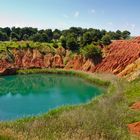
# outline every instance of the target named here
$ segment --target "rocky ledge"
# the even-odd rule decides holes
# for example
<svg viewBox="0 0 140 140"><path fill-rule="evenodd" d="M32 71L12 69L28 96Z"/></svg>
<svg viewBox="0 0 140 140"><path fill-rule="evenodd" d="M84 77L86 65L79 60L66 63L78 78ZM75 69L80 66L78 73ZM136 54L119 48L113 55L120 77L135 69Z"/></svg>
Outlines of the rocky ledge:
<svg viewBox="0 0 140 140"><path fill-rule="evenodd" d="M10 62L8 58L2 59L0 59L0 73L3 74L7 74L6 70L10 72L7 73L13 73L14 69L19 69L40 68L59 68L70 69L86 71L91 72L106 72L115 74L120 77L126 77L131 80L131 79L135 79L136 75L140 75L140 70L139 72L140 66L140 37L135 38L130 40L127 40L113 41L111 45L106 48L102 49L104 57L100 63L96 64L94 63L95 61L91 59L86 59L81 55L76 55L78 54L73 55L67 50L60 48L57 49L55 54L49 52L44 54L42 53L37 49L32 49L30 48L21 50L15 49L12 50L12 62L11 60ZM11 70L12 72L9 71Z"/></svg>

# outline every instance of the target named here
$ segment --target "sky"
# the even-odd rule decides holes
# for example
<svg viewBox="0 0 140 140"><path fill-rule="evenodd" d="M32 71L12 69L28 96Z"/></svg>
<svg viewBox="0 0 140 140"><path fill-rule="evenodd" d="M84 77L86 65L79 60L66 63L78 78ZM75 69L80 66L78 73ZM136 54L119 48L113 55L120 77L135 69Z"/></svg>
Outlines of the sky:
<svg viewBox="0 0 140 140"><path fill-rule="evenodd" d="M129 30L132 34L133 35L140 35L140 20L139 16L140 12L140 0L0 0L0 27L14 27L12 26L21 27L36 27L40 29L45 29L49 28L53 29L57 28L62 30L63 29L67 29L70 27L77 27L90 28L105 29L109 31L124 30Z"/></svg>

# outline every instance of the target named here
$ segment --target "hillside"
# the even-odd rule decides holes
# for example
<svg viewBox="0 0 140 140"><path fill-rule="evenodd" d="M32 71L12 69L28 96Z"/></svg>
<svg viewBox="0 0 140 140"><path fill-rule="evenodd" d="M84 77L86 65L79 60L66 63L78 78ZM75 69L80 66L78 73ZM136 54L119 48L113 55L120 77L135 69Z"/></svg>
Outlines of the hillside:
<svg viewBox="0 0 140 140"><path fill-rule="evenodd" d="M128 75L131 73L133 75L132 73L136 72L139 69L140 65L139 56L140 58L140 37L136 37L136 38L130 40L126 40L114 41L109 47L107 51L107 55L100 64L96 66L96 72L110 72L117 75L121 77Z"/></svg>
<svg viewBox="0 0 140 140"><path fill-rule="evenodd" d="M132 80L139 76L140 71L139 73L140 61L139 59L140 55L140 37L136 37L136 38L129 40L123 40L113 41L108 47L103 49L104 58L100 61L89 59L87 59L81 55L72 52L60 47L61 48L54 49L53 51L49 48L44 48L47 50L41 50L37 48L28 48L20 49L14 48L8 52L6 53L4 52L0 53L6 56L0 59L0 73L3 74L13 73L14 71L13 70L19 69L40 68L59 68L70 69L86 71L91 72L101 72L112 73L120 77L125 77L129 79L130 80Z"/></svg>

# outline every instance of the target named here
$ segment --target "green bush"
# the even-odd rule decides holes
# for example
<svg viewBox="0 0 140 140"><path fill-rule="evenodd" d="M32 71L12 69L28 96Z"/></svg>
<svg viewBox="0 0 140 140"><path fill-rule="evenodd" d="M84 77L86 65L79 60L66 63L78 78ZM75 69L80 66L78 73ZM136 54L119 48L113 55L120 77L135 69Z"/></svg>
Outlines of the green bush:
<svg viewBox="0 0 140 140"><path fill-rule="evenodd" d="M102 52L100 48L91 44L89 45L88 45L81 49L80 52L87 58L96 59L97 58L101 58L102 56Z"/></svg>
<svg viewBox="0 0 140 140"><path fill-rule="evenodd" d="M104 35L106 36L103 36L101 40L103 45L107 45L111 44L111 40L109 35Z"/></svg>

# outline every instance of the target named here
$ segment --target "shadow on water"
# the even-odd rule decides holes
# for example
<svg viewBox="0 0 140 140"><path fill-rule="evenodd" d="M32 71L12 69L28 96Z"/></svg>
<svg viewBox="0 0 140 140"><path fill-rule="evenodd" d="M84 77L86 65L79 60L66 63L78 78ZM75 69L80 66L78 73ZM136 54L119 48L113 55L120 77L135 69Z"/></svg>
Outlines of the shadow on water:
<svg viewBox="0 0 140 140"><path fill-rule="evenodd" d="M72 76L57 75L35 74L32 74L28 75L19 75L0 77L0 120L7 120L19 118L24 116L35 115L41 113L46 112L53 108L55 108L62 105L68 105L75 104L84 103L97 96L101 94L102 90L101 88L92 85L79 78L76 78Z"/></svg>

